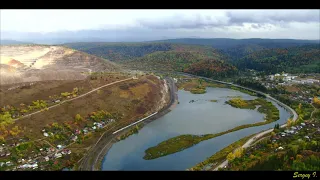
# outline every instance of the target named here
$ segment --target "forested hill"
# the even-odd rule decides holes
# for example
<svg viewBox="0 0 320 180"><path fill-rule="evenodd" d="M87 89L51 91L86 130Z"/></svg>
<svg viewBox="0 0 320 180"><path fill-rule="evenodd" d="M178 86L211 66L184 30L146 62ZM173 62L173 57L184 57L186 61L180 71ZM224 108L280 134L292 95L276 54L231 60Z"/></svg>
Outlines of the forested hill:
<svg viewBox="0 0 320 180"><path fill-rule="evenodd" d="M167 43L112 43L94 42L92 42L87 43L72 43L64 44L65 46L78 50L83 51L87 53L113 61L118 61L131 59L144 56L144 55L159 51L166 51L173 50L173 48L171 44Z"/></svg>
<svg viewBox="0 0 320 180"><path fill-rule="evenodd" d="M284 39L261 39L257 38L249 39L235 39L221 38L205 39L187 38L182 39L170 39L166 40L156 41L154 42L175 43L187 44L200 45L207 45L219 50L229 57L229 59L235 61L251 53L262 50L266 49L275 48L287 48L306 45L315 44L319 44L319 40L306 40Z"/></svg>
<svg viewBox="0 0 320 180"><path fill-rule="evenodd" d="M138 58L128 61L124 61L122 64L128 68L152 71L152 70L159 71L174 71L187 72L193 74L199 75L203 75L209 77L225 77L230 76L236 74L237 70L234 66L225 61L225 56L214 49L210 47L202 46L178 45L172 45L174 50L168 51L160 51L149 54L142 57Z"/></svg>
<svg viewBox="0 0 320 180"><path fill-rule="evenodd" d="M240 39L218 38L207 39L197 38L183 38L181 39L173 39L154 41L155 42L176 43L184 44L203 45L211 46L217 49L225 50L226 49L232 48L236 48L240 46L256 45L260 46L264 48L285 48L303 45L312 44L319 44L319 40L306 40L284 39L262 39L258 38L246 39Z"/></svg>
<svg viewBox="0 0 320 180"><path fill-rule="evenodd" d="M236 66L240 69L254 69L260 71L265 71L270 73L283 72L281 71L296 73L301 73L299 72L305 73L320 72L320 49L319 45L306 45L302 46L287 48L273 48L255 52L248 55L236 62Z"/></svg>

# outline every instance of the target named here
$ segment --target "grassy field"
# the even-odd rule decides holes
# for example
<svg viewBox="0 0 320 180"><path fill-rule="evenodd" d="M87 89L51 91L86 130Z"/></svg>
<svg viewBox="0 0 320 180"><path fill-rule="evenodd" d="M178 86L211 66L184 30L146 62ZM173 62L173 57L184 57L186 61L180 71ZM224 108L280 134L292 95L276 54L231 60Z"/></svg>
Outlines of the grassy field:
<svg viewBox="0 0 320 180"><path fill-rule="evenodd" d="M203 141L220 136L225 134L243 129L250 127L259 126L270 123L279 119L279 111L272 103L260 98L254 100L247 101L240 99L234 99L228 100L232 102L233 106L249 109L255 109L256 104L261 106L258 109L259 112L266 114L265 121L251 124L247 124L238 126L229 130L214 134L198 135L182 135L174 137L162 142L157 145L153 147L148 148L145 152L144 159L151 160L149 159L154 159L181 151L188 148L193 146Z"/></svg>
<svg viewBox="0 0 320 180"><path fill-rule="evenodd" d="M7 85L0 85L0 107L7 106L7 105L17 107L15 108L20 108L20 105L23 104L27 105L32 103L32 101L41 100L47 101L51 101L53 99L51 97L57 96L61 96L61 93L72 92L74 88L79 88L79 95L106 84L128 78L129 76L125 74L116 73L105 73L101 74L93 75L84 80L78 80L72 81L74 80L50 81L42 81L30 83L22 83ZM64 98L60 97L56 99Z"/></svg>

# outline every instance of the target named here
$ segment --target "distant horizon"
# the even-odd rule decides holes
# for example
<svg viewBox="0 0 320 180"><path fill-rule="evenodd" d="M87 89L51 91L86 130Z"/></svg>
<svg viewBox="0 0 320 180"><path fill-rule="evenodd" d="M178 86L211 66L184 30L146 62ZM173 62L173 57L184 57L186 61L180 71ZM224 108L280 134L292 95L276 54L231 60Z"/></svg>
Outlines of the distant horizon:
<svg viewBox="0 0 320 180"><path fill-rule="evenodd" d="M1 14L1 38L22 41L45 41L49 42L69 39L70 40L100 41L115 42L130 42L151 41L167 39L177 39L195 37L203 39L214 38L247 39L257 38L266 39L285 39L308 40L320 40L320 14L319 10L251 10L216 10L212 9L202 10L122 10L99 9L101 10L0 10Z"/></svg>
<svg viewBox="0 0 320 180"><path fill-rule="evenodd" d="M91 41L89 40L90 38L87 40L81 41L81 39L69 39L61 38L51 39L51 41L63 41L59 43L50 43L40 42L43 41L47 41L45 40L24 40L8 39L4 39L0 38L1 42L6 41L13 41L18 43L31 44L35 44L42 45L40 44L49 45L59 45L71 43L154 43L163 41L176 40L190 39L213 40L225 39L228 40L255 40L253 39L262 40L287 40L306 41L312 41L310 42L319 41L320 44L320 39L293 39L273 38L243 38L239 39L233 38L204 38L198 37L200 38L194 37L184 37L180 38L176 38L160 39L149 40L143 41L145 40L137 41L139 40L133 41L109 41L102 39L99 41Z"/></svg>

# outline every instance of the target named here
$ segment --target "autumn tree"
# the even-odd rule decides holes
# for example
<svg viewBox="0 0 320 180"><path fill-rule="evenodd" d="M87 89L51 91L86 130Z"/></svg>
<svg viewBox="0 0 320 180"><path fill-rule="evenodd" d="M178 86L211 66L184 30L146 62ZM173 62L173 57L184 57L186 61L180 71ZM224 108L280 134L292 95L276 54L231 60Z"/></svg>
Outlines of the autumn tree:
<svg viewBox="0 0 320 180"><path fill-rule="evenodd" d="M290 117L287 121L287 125L288 127L292 125L292 121L293 122L291 118Z"/></svg>
<svg viewBox="0 0 320 180"><path fill-rule="evenodd" d="M3 113L5 114L0 114L0 125L3 125L5 127L13 123L13 120L10 113L8 112Z"/></svg>
<svg viewBox="0 0 320 180"><path fill-rule="evenodd" d="M77 123L83 120L82 119L82 118L80 114L76 114L75 119Z"/></svg>
<svg viewBox="0 0 320 180"><path fill-rule="evenodd" d="M0 142L3 142L1 143L5 142L5 140L4 136L0 135Z"/></svg>
<svg viewBox="0 0 320 180"><path fill-rule="evenodd" d="M315 106L320 108L320 99L318 97L314 97L313 100L313 102Z"/></svg>
<svg viewBox="0 0 320 180"><path fill-rule="evenodd" d="M234 160L235 159L235 155L231 152L227 155L227 160L230 161Z"/></svg>
<svg viewBox="0 0 320 180"><path fill-rule="evenodd" d="M12 128L9 132L12 136L17 136L21 131L22 130L18 128L20 127L16 126Z"/></svg>
<svg viewBox="0 0 320 180"><path fill-rule="evenodd" d="M241 146L240 148L236 149L234 153L234 155L236 158L240 158L242 155L244 150Z"/></svg>

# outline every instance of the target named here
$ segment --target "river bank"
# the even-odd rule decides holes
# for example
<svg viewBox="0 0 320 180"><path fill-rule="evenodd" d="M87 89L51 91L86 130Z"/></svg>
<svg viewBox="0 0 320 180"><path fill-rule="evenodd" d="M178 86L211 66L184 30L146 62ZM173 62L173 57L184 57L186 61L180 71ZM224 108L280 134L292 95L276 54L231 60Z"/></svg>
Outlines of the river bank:
<svg viewBox="0 0 320 180"><path fill-rule="evenodd" d="M132 128L128 128L128 129L122 131L114 135L109 134L102 137L95 148L91 150L93 151L91 159L93 158L94 159L88 162L91 165L85 165L85 167L80 169L83 170L101 170L101 164L104 158L104 157L108 152L112 146L113 144L117 142L117 137L123 136L128 133L131 129ZM171 111L178 103L178 97L176 93L177 92L177 88L174 83L174 82L171 78L167 78L169 89L170 100L169 103L156 114L153 116L137 124L137 125L142 124L143 126L163 116Z"/></svg>

